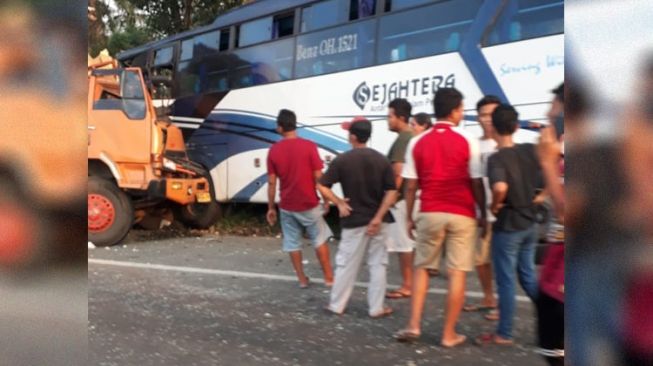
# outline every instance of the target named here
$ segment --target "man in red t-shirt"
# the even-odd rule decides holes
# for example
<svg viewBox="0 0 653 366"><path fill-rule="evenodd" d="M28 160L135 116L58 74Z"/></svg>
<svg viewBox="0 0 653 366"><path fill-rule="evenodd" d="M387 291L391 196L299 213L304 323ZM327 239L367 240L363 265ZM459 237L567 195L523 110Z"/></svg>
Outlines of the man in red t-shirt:
<svg viewBox="0 0 653 366"><path fill-rule="evenodd" d="M411 317L407 327L394 335L398 341L411 341L420 337L422 313L429 280L427 269L433 268L440 257L440 249L445 248L449 282L444 327L441 343L444 347L454 347L464 342L466 337L457 333L455 327L464 302L466 272L472 271L474 267L475 241L477 237L477 226L481 226L481 236L484 236L486 215L480 153L477 139L456 128L464 116L462 93L453 88L441 88L436 92L433 102L437 121L429 131L413 138L409 144L402 175L406 183L407 228L411 237L415 228L417 233L411 311ZM418 186L421 191L421 203L418 217L413 221L413 209ZM477 207L480 214L477 223Z"/></svg>
<svg viewBox="0 0 653 366"><path fill-rule="evenodd" d="M277 132L283 136L282 140L274 144L270 149L267 160L268 176L268 205L267 220L270 225L274 225L277 220L277 214L275 206L275 199L277 188L277 179L281 180L280 195L280 220L283 236L283 251L288 252L299 281L301 288L308 288L309 278L304 274L302 260L302 235L305 230L316 251L317 256L323 271L326 285L330 287L333 283L333 275L327 241L333 234L323 218L323 213L316 191L316 182L322 175L323 164L318 154L317 146L312 142L298 137L296 130L296 117L293 111L282 109L277 119Z"/></svg>

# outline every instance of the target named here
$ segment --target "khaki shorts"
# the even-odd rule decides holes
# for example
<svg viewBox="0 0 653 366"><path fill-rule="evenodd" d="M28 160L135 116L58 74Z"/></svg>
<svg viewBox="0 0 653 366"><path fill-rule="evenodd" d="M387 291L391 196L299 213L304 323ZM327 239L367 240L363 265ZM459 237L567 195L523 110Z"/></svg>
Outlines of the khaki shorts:
<svg viewBox="0 0 653 366"><path fill-rule="evenodd" d="M487 264L491 263L491 248L492 228L492 224L487 222L486 231L486 237L480 237L480 228L477 229L476 251L475 258L475 265L478 266Z"/></svg>
<svg viewBox="0 0 653 366"><path fill-rule="evenodd" d="M454 214L429 212L431 213L420 213L416 219L417 235L415 257L415 267L431 269L439 267L441 252L444 246L447 265L449 269L465 271L472 271L474 267L475 243L478 236L477 221L470 217Z"/></svg>

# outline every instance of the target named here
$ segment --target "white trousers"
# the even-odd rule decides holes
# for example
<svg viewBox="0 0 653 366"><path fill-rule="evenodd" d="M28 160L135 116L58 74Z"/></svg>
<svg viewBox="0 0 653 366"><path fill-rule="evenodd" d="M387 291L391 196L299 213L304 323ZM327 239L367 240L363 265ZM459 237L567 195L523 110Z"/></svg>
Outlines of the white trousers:
<svg viewBox="0 0 653 366"><path fill-rule="evenodd" d="M330 297L329 309L340 314L344 311L351 296L364 255L367 251L367 264L369 268L368 301L370 315L377 315L383 311L386 286L386 272L388 261L388 253L386 247L386 242L389 229L388 224L383 224L379 233L372 238L366 234L366 226L352 229L343 229L340 242L336 256L335 278Z"/></svg>

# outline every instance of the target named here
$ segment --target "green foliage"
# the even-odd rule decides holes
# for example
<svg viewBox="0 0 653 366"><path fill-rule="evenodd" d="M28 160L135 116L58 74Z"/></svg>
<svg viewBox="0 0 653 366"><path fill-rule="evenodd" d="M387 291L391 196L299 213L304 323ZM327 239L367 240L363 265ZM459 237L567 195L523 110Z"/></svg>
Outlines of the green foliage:
<svg viewBox="0 0 653 366"><path fill-rule="evenodd" d="M200 26L210 24L219 14L246 3L246 0L113 0L116 7L111 12L107 5L107 0L94 0L97 20L93 21L89 20L89 50L93 56L107 46L112 55L119 51L143 44L149 41L159 39Z"/></svg>
<svg viewBox="0 0 653 366"><path fill-rule="evenodd" d="M147 30L137 28L134 26L128 26L125 30L112 34L109 38L107 44L107 49L111 55L115 55L120 52L125 50L145 44L150 40Z"/></svg>

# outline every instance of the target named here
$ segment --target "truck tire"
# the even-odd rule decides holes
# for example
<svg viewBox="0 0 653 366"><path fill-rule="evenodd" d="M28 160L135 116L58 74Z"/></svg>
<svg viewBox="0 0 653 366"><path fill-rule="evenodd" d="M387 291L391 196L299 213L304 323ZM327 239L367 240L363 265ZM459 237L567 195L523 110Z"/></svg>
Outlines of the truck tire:
<svg viewBox="0 0 653 366"><path fill-rule="evenodd" d="M123 240L131 228L134 220L134 211L132 203L129 197L112 182L98 177L89 177L88 184L88 240L97 246L110 246L115 245Z"/></svg>
<svg viewBox="0 0 653 366"><path fill-rule="evenodd" d="M185 205L179 205L175 216L184 224L187 226L198 229L207 229L214 225L221 216L221 209L219 204L216 200L214 186L211 178L209 174L205 175L209 183L211 198L212 198L210 203L196 203Z"/></svg>

